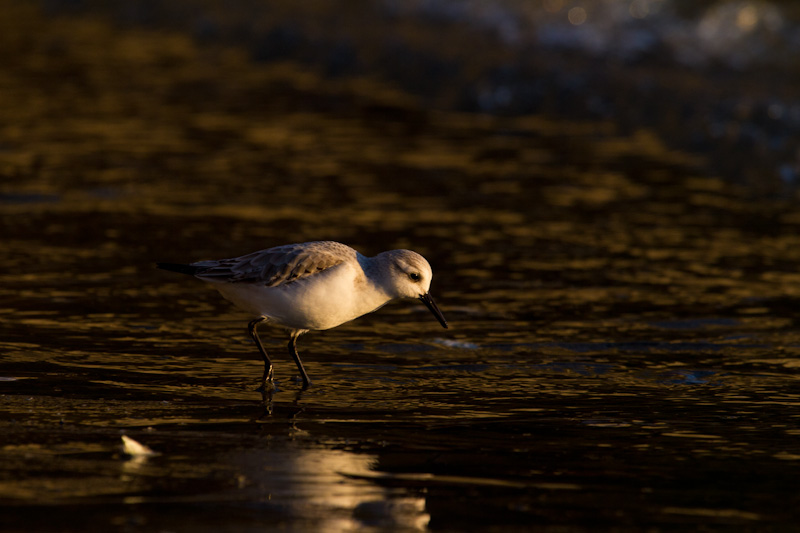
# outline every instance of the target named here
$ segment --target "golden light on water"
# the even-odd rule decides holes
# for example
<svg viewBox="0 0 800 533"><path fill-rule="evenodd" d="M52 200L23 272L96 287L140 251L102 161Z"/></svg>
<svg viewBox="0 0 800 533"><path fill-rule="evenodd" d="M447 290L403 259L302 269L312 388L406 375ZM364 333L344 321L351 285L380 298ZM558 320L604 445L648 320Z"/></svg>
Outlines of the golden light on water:
<svg viewBox="0 0 800 533"><path fill-rule="evenodd" d="M559 78L576 98L547 92L548 75L514 86L518 58L502 47L441 38L446 11L427 12L435 21L429 34L394 11L348 29L373 40L366 49L325 48L335 67L352 55L359 75L310 67L306 62L257 59L242 42L213 39L224 27L207 23L188 30L111 22L98 15L42 16L31 3L2 0L0 60L0 261L0 394L0 499L15 530L47 530L55 520L75 529L201 530L223 525L244 529L353 530L489 529L501 516L509 527L598 523L653 530L675 528L670 516L708 528L797 524L783 497L796 487L799 347L796 312L800 289L800 214L786 188L766 192L707 169L713 154L684 148L640 116L664 117L683 139L716 125L698 119L698 109L719 109L724 88L711 73L665 71L641 58L624 64L623 75L652 90L682 89L682 112L636 99L609 80L617 107L607 108L591 73L598 61L570 62ZM281 331L263 331L281 381L271 402L255 392L262 365L244 327L249 317L234 310L211 289L162 274L152 264L240 255L258 248L314 239L340 240L369 255L398 246L419 250L434 266L433 294L452 326L444 332L421 305L393 305L337 329L302 336L299 349L315 384L301 391ZM258 16L284 21L258 45L271 52L279 44L317 51L322 23L298 29L293 9L329 9L326 3L288 3ZM791 105L771 100L767 106L734 100L735 119L718 125L721 137L735 143L754 128L753 115L776 127L793 113ZM571 39L602 19L591 3L548 0L540 3ZM476 84L492 84L497 101L530 103L527 116L476 111L467 104ZM410 94L397 78L424 84L463 70L470 83L429 100ZM743 2L728 27L755 34L769 17L759 3ZM381 52L412 60L399 78L373 75L365 59ZM625 24L648 24L665 2L636 0L619 4ZM119 448L122 433L159 453L133 460ZM347 34L346 15L360 3L337 5L336 32ZM561 66L567 54L532 58L527 47L523 59ZM592 119L576 103L609 113ZM538 111L563 108L570 118ZM249 9L273 9L274 3L250 4ZM504 12L485 10L502 23ZM624 128L613 110L626 112ZM461 64L459 45L471 56Z"/></svg>

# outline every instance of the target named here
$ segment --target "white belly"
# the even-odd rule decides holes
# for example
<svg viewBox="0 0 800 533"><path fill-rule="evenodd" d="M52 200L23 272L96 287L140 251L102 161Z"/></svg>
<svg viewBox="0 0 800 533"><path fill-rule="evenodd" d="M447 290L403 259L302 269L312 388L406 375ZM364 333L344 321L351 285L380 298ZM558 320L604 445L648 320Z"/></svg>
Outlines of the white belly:
<svg viewBox="0 0 800 533"><path fill-rule="evenodd" d="M214 283L215 288L227 299L243 310L261 316L267 316L270 322L293 329L323 330L335 327L377 309L387 302L388 298L377 291L349 264L343 264L307 278L274 287L267 287L257 284L220 282Z"/></svg>

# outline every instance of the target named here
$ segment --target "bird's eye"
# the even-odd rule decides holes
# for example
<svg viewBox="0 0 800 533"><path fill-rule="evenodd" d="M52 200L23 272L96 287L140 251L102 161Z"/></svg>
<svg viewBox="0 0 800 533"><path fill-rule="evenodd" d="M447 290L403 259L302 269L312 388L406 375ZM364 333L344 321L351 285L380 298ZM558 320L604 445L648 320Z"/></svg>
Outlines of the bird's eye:
<svg viewBox="0 0 800 533"><path fill-rule="evenodd" d="M409 277L412 281L417 282L421 280L421 277L419 273L413 272L409 274Z"/></svg>

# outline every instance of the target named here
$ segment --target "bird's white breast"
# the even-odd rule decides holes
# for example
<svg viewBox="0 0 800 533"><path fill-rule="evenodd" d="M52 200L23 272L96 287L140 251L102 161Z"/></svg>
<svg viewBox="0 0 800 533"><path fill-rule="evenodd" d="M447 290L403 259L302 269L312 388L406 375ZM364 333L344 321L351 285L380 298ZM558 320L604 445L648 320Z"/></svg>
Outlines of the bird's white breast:
<svg viewBox="0 0 800 533"><path fill-rule="evenodd" d="M272 287L249 283L218 282L213 284L224 297L245 311L268 317L270 322L293 329L322 330L332 328L375 310L391 299L366 278L358 263L345 262L315 275L288 283Z"/></svg>

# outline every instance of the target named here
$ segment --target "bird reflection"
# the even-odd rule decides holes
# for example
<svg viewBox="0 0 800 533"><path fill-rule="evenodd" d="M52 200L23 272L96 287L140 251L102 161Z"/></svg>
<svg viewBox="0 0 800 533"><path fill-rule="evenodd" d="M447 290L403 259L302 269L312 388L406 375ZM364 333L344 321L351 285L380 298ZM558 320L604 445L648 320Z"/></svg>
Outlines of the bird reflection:
<svg viewBox="0 0 800 533"><path fill-rule="evenodd" d="M272 416L274 407L273 405L274 387L261 387L258 389L261 393L262 399L261 404L262 410L260 414L257 418L257 420L262 420L268 418Z"/></svg>
<svg viewBox="0 0 800 533"><path fill-rule="evenodd" d="M291 449L275 450L241 450L236 459L251 486L256 485L270 502L281 502L288 505L290 513L314 522L316 531L345 531L362 529L366 527L411 530L425 530L430 520L424 497L380 486L368 479L375 476L373 468L377 461L377 456L340 450L318 449L291 445Z"/></svg>
<svg viewBox="0 0 800 533"><path fill-rule="evenodd" d="M275 387L262 387L258 389L261 394L260 412L256 419L259 422L272 417L274 413L274 405L273 398L275 393L278 389ZM292 425L294 424L295 417L304 410L304 407L300 405L301 398L306 389L300 389L295 394L293 402L292 401L293 410L288 417Z"/></svg>

